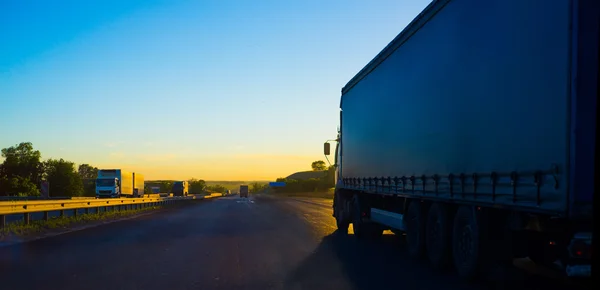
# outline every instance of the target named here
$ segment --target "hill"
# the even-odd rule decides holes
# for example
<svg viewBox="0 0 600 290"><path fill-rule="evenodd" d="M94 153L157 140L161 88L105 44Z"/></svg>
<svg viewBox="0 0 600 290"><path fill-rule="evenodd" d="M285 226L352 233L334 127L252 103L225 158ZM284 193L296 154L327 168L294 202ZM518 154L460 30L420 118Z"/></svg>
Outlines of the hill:
<svg viewBox="0 0 600 290"><path fill-rule="evenodd" d="M307 180L313 178L322 178L326 176L327 172L328 171L300 171L302 172L297 172L292 174L285 178L287 179L302 180Z"/></svg>

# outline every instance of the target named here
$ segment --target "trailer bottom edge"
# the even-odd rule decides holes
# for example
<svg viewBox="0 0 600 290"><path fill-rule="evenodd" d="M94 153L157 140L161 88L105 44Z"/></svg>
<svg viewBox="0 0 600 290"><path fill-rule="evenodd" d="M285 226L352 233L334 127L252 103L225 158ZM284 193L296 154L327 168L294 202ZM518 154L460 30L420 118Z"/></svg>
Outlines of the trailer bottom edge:
<svg viewBox="0 0 600 290"><path fill-rule="evenodd" d="M384 229L389 229L396 233L405 234L408 242L411 234L419 236L417 241L423 244L418 247L425 257L428 248L424 245L427 238L428 222L442 223L446 232L444 252L450 257L457 241L451 237L461 235L461 227L469 225L458 225L462 220L477 226L483 237L473 237L482 241L493 241L494 245L486 245L486 252L504 252L503 257L520 258L528 257L537 264L544 266L560 265L565 275L571 277L591 277L591 247L592 235L587 226L563 219L558 219L550 215L524 213L503 209L437 202L415 198L387 197L343 190L337 192L334 201L334 215L339 225L354 224L355 236L358 223L362 224L363 232L369 235ZM375 232L369 224L376 225Z"/></svg>

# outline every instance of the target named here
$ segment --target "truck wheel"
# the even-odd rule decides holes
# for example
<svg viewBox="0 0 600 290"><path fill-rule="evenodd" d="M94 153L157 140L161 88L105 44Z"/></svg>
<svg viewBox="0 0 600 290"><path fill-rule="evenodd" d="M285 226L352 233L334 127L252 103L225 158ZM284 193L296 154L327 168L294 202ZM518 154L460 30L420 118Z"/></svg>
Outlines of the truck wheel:
<svg viewBox="0 0 600 290"><path fill-rule="evenodd" d="M559 259L560 256L557 249L557 246L550 246L548 241L541 241L538 243L532 243L529 245L528 258L536 264L547 267L552 267L555 261Z"/></svg>
<svg viewBox="0 0 600 290"><path fill-rule="evenodd" d="M425 242L428 258L434 268L439 269L443 269L447 267L449 263L450 251L450 240L451 232L450 234L451 225L447 207L440 203L434 203L429 209L427 218Z"/></svg>
<svg viewBox="0 0 600 290"><path fill-rule="evenodd" d="M334 215L336 222L338 233L342 234L347 235L350 221L348 217L349 215L346 209L350 208L348 205L349 202L338 193L336 193L334 197L334 204L335 206L334 211Z"/></svg>
<svg viewBox="0 0 600 290"><path fill-rule="evenodd" d="M337 231L338 233L346 235L348 233L349 225L350 223L347 221L343 221L337 218L336 219Z"/></svg>
<svg viewBox="0 0 600 290"><path fill-rule="evenodd" d="M355 195L352 202L352 219L354 234L357 238L376 238L381 237L383 233L383 229L379 225L369 222L365 222L363 219L363 212L361 209L360 203L357 195Z"/></svg>
<svg viewBox="0 0 600 290"><path fill-rule="evenodd" d="M474 209L468 206L461 206L456 213L453 224L452 251L454 265L459 276L469 279L473 278L477 275L479 265L481 265L481 241L480 243L481 233L478 218Z"/></svg>
<svg viewBox="0 0 600 290"><path fill-rule="evenodd" d="M406 238L408 253L410 257L416 258L420 258L423 256L425 247L425 222L424 215L422 209L421 202L417 200L410 201L410 203L407 211L405 217L406 215L405 225L406 223Z"/></svg>

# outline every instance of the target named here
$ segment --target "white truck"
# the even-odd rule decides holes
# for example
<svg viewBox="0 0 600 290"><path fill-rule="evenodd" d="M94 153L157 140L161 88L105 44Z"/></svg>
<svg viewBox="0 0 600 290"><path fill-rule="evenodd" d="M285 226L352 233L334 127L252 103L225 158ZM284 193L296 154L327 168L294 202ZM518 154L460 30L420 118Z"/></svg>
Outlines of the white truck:
<svg viewBox="0 0 600 290"><path fill-rule="evenodd" d="M102 169L98 171L98 176L96 180L96 198L119 198L123 196L128 197L136 197L144 195L144 178L142 174L132 172L124 171L120 169Z"/></svg>

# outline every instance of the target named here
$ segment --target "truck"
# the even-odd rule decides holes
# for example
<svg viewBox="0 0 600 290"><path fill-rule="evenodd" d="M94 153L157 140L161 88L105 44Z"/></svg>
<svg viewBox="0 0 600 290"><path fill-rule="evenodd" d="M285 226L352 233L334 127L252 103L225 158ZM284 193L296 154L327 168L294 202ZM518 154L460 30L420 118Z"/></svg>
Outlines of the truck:
<svg viewBox="0 0 600 290"><path fill-rule="evenodd" d="M138 197L144 195L144 178L142 174L126 171L119 169L99 169L96 181L96 198L104 198L108 197L112 198L129 197Z"/></svg>
<svg viewBox="0 0 600 290"><path fill-rule="evenodd" d="M172 188L173 196L187 196L189 191L189 182L185 181L175 181L173 184Z"/></svg>
<svg viewBox="0 0 600 290"><path fill-rule="evenodd" d="M160 187L158 186L152 186L151 189L152 193L155 194L159 194L160 192Z"/></svg>
<svg viewBox="0 0 600 290"><path fill-rule="evenodd" d="M244 198L248 198L249 193L249 189L248 185L240 185L240 188L239 193L240 197Z"/></svg>
<svg viewBox="0 0 600 290"><path fill-rule="evenodd" d="M328 156L334 143L335 186L333 213L339 233L346 234L351 223L355 238L378 238L385 229L403 235L409 257L426 258L434 268L454 267L461 277L472 278L489 269L514 259L527 257L539 265L559 267L569 277L590 277L591 271L593 196L599 187L597 130L600 2L579 0L546 1L542 0L434 0L376 56L342 88L337 139L324 142L324 154Z"/></svg>

